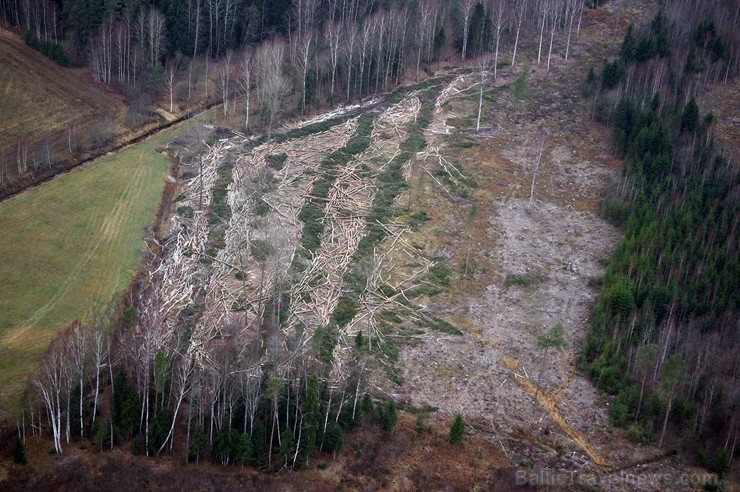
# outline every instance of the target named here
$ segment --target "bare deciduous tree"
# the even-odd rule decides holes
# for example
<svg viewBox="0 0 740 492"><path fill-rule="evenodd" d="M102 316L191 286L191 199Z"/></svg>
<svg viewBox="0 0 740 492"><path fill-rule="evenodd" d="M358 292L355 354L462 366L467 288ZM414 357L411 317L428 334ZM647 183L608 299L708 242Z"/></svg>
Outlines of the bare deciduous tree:
<svg viewBox="0 0 740 492"><path fill-rule="evenodd" d="M249 131L250 98L252 80L252 76L254 69L254 56L251 48L246 48L243 53L237 81L242 98L244 102L245 122L245 131Z"/></svg>
<svg viewBox="0 0 740 492"><path fill-rule="evenodd" d="M31 384L39 394L46 408L49 420L51 424L54 449L57 454L62 454L61 436L62 430L62 421L64 390L69 376L67 362L64 358L60 338L53 340L42 359L35 373L31 379Z"/></svg>
<svg viewBox="0 0 740 492"><path fill-rule="evenodd" d="M333 21L329 21L326 25L324 37L329 47L331 70L331 77L329 98L332 102L335 98L335 81L339 58L339 49L342 44L343 32L339 24Z"/></svg>
<svg viewBox="0 0 740 492"><path fill-rule="evenodd" d="M313 31L308 31L301 36L296 38L294 44L291 48L292 58L297 62L299 82L301 89L301 112L305 113L306 100L307 80L313 48L314 35Z"/></svg>
<svg viewBox="0 0 740 492"><path fill-rule="evenodd" d="M344 29L346 40L345 52L347 87L346 97L349 101L351 98L352 72L353 64L353 56L357 48L357 44L360 37L360 34L356 24L352 20L344 25Z"/></svg>
<svg viewBox="0 0 740 492"><path fill-rule="evenodd" d="M150 8L147 16L148 24L148 42L149 54L151 66L155 66L164 52L166 36L166 17L156 8Z"/></svg>
<svg viewBox="0 0 740 492"><path fill-rule="evenodd" d="M514 0L514 4L513 9L516 28L515 40L513 50L512 61L511 63L514 67L516 58L517 50L520 36L521 28L525 14L527 10L527 0Z"/></svg>
<svg viewBox="0 0 740 492"><path fill-rule="evenodd" d="M93 363L95 370L95 387L93 408L92 421L94 424L97 416L100 387L100 377L101 371L107 364L106 360L109 356L110 345L110 341L105 331L103 320L99 318L96 322L90 325L92 331L91 336L91 346Z"/></svg>
<svg viewBox="0 0 740 492"><path fill-rule="evenodd" d="M461 0L460 5L462 17L463 27L462 50L461 57L462 55L462 61L466 59L468 41L470 25L470 18L472 11L478 0Z"/></svg>
<svg viewBox="0 0 740 492"><path fill-rule="evenodd" d="M480 57L478 64L480 72L479 91L479 101L477 118L476 129L476 133L479 132L482 112L483 100L483 96L486 78L490 69L491 62L491 58L489 54L485 54Z"/></svg>
<svg viewBox="0 0 740 492"><path fill-rule="evenodd" d="M89 343L87 329L76 320L70 327L68 332L62 335L66 345L65 353L72 368L79 388L79 412L80 436L84 436L84 420L83 415L84 385L86 377L88 347Z"/></svg>
<svg viewBox="0 0 740 492"><path fill-rule="evenodd" d="M228 113L231 82L231 68L233 53L230 49L226 54L219 68L218 81L218 85L221 95L223 107L223 110L225 117Z"/></svg>
<svg viewBox="0 0 740 492"><path fill-rule="evenodd" d="M554 38L554 35L559 23L561 11L561 4L556 0L552 0L548 2L545 2L549 4L547 12L548 22L550 30L550 37L548 53L547 67L547 71L549 71Z"/></svg>
<svg viewBox="0 0 740 492"><path fill-rule="evenodd" d="M494 0L492 7L494 32L495 54L493 63L494 77L495 81L497 78L497 71L499 48L502 27L504 26L508 19L508 7L505 0Z"/></svg>
<svg viewBox="0 0 740 492"><path fill-rule="evenodd" d="M289 84L282 72L282 64L284 56L284 42L279 39L274 39L260 45L255 58L255 66L258 77L257 93L263 117L268 122L268 141L269 141L273 124L281 109L283 99L289 90Z"/></svg>
<svg viewBox="0 0 740 492"><path fill-rule="evenodd" d="M566 0L566 6L565 4L566 11L565 15L568 23L568 32L566 45L565 60L568 60L571 41L571 37L574 20L579 11L582 6L583 0Z"/></svg>
<svg viewBox="0 0 740 492"><path fill-rule="evenodd" d="M420 2L418 7L419 11L419 17L416 31L417 57L415 80L418 80L418 74L423 53L427 51L431 51L431 46L434 36L438 13L437 5L430 0L425 0Z"/></svg>
<svg viewBox="0 0 740 492"><path fill-rule="evenodd" d="M174 100L175 73L175 68L173 63L170 63L167 68L166 72L166 85L168 90L170 103L169 112L172 113L174 106L173 104Z"/></svg>

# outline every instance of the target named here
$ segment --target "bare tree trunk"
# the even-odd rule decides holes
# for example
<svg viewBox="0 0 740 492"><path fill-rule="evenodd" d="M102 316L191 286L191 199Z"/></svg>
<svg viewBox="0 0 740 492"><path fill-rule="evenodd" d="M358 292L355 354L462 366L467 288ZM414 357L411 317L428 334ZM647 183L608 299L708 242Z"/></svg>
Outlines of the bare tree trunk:
<svg viewBox="0 0 740 492"><path fill-rule="evenodd" d="M544 0L539 10L541 19L540 20L540 32L539 41L538 56L537 63L540 64L541 60L542 45L544 32L545 23L549 6L549 2L552 0Z"/></svg>
<svg viewBox="0 0 740 492"><path fill-rule="evenodd" d="M494 23L495 27L495 51L493 67L494 73L494 80L497 80L497 71L499 48L501 33L501 29L506 21L506 8L507 6L503 0L497 0L495 7L495 19Z"/></svg>
<svg viewBox="0 0 740 492"><path fill-rule="evenodd" d="M484 81L485 83L487 64L482 62L481 66L480 79L479 100L478 111L476 127L476 133L478 133L480 129L480 124L482 112L482 108L484 87Z"/></svg>
<svg viewBox="0 0 740 492"><path fill-rule="evenodd" d="M540 368L536 385L536 391L534 397L535 402L536 402L540 390L541 380L544 370L545 364L547 359L548 351L549 347L545 347Z"/></svg>
<svg viewBox="0 0 740 492"><path fill-rule="evenodd" d="M178 396L173 414L171 426L165 439L156 454L159 455L171 439L173 442L173 433L176 423L179 410L183 400L189 389L188 383L192 370L192 362L186 354L181 360L178 368L177 379L175 382L178 388Z"/></svg>
<svg viewBox="0 0 740 492"><path fill-rule="evenodd" d="M338 64L339 54L339 49L342 43L342 34L343 32L339 24L332 21L327 24L325 35L325 39L329 45L331 70L331 77L329 98L333 101L335 98L335 81Z"/></svg>
<svg viewBox="0 0 740 492"><path fill-rule="evenodd" d="M568 21L569 19L568 28L568 34L567 38L566 47L565 59L567 62L569 55L569 49L571 42L571 37L572 29L575 17L577 12L579 0L568 0L567 6L568 12Z"/></svg>
<svg viewBox="0 0 740 492"><path fill-rule="evenodd" d="M519 37L520 37L521 27L526 9L526 0L518 0L515 8L516 20L516 30L515 41L513 49L512 61L511 63L514 67L517 52Z"/></svg>
<svg viewBox="0 0 740 492"><path fill-rule="evenodd" d="M466 59L469 31L470 16L473 9L477 2L477 0L461 0L460 7L462 11L463 21L463 36L462 51L461 56L463 61Z"/></svg>
<svg viewBox="0 0 740 492"><path fill-rule="evenodd" d="M350 23L344 26L347 38L347 48L346 52L347 68L347 87L346 96L347 102L351 100L352 67L353 61L353 56L356 49L356 42L359 34L356 26L354 23Z"/></svg>
<svg viewBox="0 0 740 492"><path fill-rule="evenodd" d="M542 143L540 147L534 171L531 185L530 194L527 210L531 207L536 179L541 160L542 155L544 150L544 143Z"/></svg>
<svg viewBox="0 0 740 492"><path fill-rule="evenodd" d="M167 84L169 95L170 103L170 107L169 112L172 113L173 111L173 104L174 82L174 65L170 64L167 77Z"/></svg>
<svg viewBox="0 0 740 492"><path fill-rule="evenodd" d="M559 5L554 1L550 3L549 13L550 22L550 40L548 54L547 67L547 71L549 71L553 44L554 38L554 34L556 30L558 22L559 16Z"/></svg>
<svg viewBox="0 0 740 492"><path fill-rule="evenodd" d="M667 426L668 419L672 408L672 404L674 397L672 393L668 402L668 407L666 411L662 428L661 434L658 445L659 449L662 449L664 439Z"/></svg>

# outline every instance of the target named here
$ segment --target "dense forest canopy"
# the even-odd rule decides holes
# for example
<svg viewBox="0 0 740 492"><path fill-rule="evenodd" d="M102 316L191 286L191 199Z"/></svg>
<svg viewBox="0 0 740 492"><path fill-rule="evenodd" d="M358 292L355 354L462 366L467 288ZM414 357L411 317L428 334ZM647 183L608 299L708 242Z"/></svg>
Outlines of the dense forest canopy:
<svg viewBox="0 0 740 492"><path fill-rule="evenodd" d="M582 364L600 387L617 396L610 408L613 423L628 428L629 436L639 442L655 441L660 446L680 447L722 475L736 451L740 410L740 242L738 236L740 172L731 152L715 143L716 117L698 104L708 83L728 83L734 75L728 62L734 33L717 29L724 20L720 10L698 11L704 3L681 2L645 23L628 27L618 59L603 62L600 91L594 98L597 116L609 121L614 152L626 160L620 183L609 191L602 206L604 213L625 232L607 268L599 302L592 314L592 326L581 355ZM589 75L588 91L594 93L595 75Z"/></svg>

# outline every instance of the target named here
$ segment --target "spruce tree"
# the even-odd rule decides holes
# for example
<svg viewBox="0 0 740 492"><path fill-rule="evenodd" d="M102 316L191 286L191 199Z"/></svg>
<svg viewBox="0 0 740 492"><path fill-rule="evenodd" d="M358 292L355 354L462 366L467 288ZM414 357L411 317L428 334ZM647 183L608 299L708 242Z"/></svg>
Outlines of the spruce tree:
<svg viewBox="0 0 740 492"><path fill-rule="evenodd" d="M13 448L12 453L14 463L21 464L27 464L27 459L23 443L20 438L16 438Z"/></svg>
<svg viewBox="0 0 740 492"><path fill-rule="evenodd" d="M202 425L198 425L195 430L194 434L190 441L189 457L192 461L194 458L197 464L204 450L206 441L204 429Z"/></svg>
<svg viewBox="0 0 740 492"><path fill-rule="evenodd" d="M234 450L234 462L243 465L251 463L252 451L251 441L249 433L242 433L238 438L235 445Z"/></svg>
<svg viewBox="0 0 740 492"><path fill-rule="evenodd" d="M464 437L465 423L462 414L458 413L455 418L450 428L449 437L449 441L454 444L455 443L461 443Z"/></svg>

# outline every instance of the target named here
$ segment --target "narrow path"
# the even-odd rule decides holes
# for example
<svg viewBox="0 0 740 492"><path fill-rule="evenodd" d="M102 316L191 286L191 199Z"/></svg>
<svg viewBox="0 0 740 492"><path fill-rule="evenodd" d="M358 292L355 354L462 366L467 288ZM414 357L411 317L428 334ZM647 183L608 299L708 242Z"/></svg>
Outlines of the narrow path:
<svg viewBox="0 0 740 492"><path fill-rule="evenodd" d="M557 407L559 400L559 390L553 393L544 392L541 388L538 392L536 387L529 379L515 376L514 371L519 368L519 364L517 360L507 357L503 357L500 362L511 371L511 379L515 380L530 396L535 397L540 406L545 410L561 432L576 443L591 459L596 465L602 468L607 467L606 461L589 443L587 439L571 427L566 420L561 414Z"/></svg>

